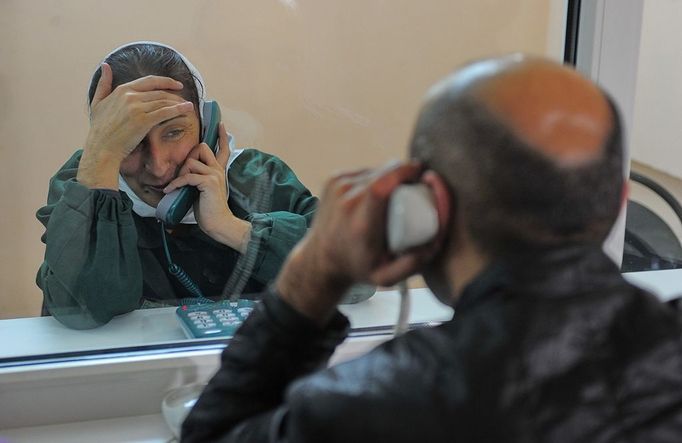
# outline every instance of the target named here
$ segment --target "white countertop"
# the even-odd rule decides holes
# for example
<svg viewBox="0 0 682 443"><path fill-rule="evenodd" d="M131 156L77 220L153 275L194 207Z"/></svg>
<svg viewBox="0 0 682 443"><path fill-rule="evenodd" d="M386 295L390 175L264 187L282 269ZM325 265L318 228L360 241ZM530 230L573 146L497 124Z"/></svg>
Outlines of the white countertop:
<svg viewBox="0 0 682 443"><path fill-rule="evenodd" d="M28 428L16 428L8 430L0 430L0 443L72 443L76 441L92 441L95 435L98 443L121 443L125 442L146 443L166 443L175 441L161 414L149 415L98 420L32 427Z"/></svg>
<svg viewBox="0 0 682 443"><path fill-rule="evenodd" d="M87 330L74 330L66 327L51 317L40 317L0 320L0 337L5 338L5 344L0 350L0 359L24 356L52 354L174 343L194 344L209 339L189 339L185 336L175 315L175 307L138 310L115 318L103 327ZM391 326L397 321L399 305L399 296L396 290L379 291L368 300L354 305L341 305L340 310L349 317L353 328L381 327ZM410 323L439 322L452 318L452 309L438 302L428 289L411 289L412 307L409 319Z"/></svg>
<svg viewBox="0 0 682 443"><path fill-rule="evenodd" d="M203 341L186 338L174 314L176 308L158 308L135 311L115 318L105 326L90 330L74 330L67 328L51 317L40 317L4 320L0 320L0 335L4 340L4 345L0 350L0 359L26 356L133 347L137 346L176 343L192 344ZM349 317L353 328L389 327L395 324L398 315L399 297L396 290L378 291L370 300L353 305L341 305L340 310ZM649 290L665 300L682 294L682 269L675 270L652 271L623 274L626 279ZM427 288L411 289L412 299L409 323L440 322L451 318L452 309L438 302Z"/></svg>
<svg viewBox="0 0 682 443"><path fill-rule="evenodd" d="M196 357L191 357L190 379L186 379L182 367L177 368L177 362L169 361L172 371L164 366L149 365L149 374L136 364L127 369L99 366L91 370L73 369L74 374L60 372L51 379L47 376L55 371L50 369L36 381L35 374L5 378L5 406L11 409L22 403L24 414L31 414L21 424L0 430L0 442L49 442L54 443L89 440L96 434L98 442L137 442L158 443L174 441L160 414L150 412L159 411L161 396L179 380L194 381L198 373ZM174 308L139 310L117 318L109 324L97 329L85 331L70 330L49 317L8 320L0 321L0 337L9 338L0 352L0 358L5 357L112 348L161 343L195 343L185 338L174 314ZM393 325L397 316L399 298L395 291L382 291L364 303L342 306L341 310L350 317L352 325L356 328ZM655 293L664 301L682 293L682 270L672 270L624 274L626 279ZM412 290L411 323L437 322L449 319L453 310L442 305L425 289ZM344 360L363 353L375 345L376 335L347 340L342 347L346 346ZM123 397L111 396L108 402L119 415L107 414L109 410L90 412L102 403L92 401L103 393L108 393L123 391ZM135 414L130 408L129 401L144 403L145 399L151 402L142 414L122 418L120 413ZM69 410L66 414L72 420L53 421L55 410L81 407L79 414ZM37 417L35 412L36 407L42 408ZM24 369L32 370L31 364Z"/></svg>
<svg viewBox="0 0 682 443"><path fill-rule="evenodd" d="M682 269L649 271L623 273L624 278L633 284L648 290L657 295L660 299L665 301L682 296Z"/></svg>

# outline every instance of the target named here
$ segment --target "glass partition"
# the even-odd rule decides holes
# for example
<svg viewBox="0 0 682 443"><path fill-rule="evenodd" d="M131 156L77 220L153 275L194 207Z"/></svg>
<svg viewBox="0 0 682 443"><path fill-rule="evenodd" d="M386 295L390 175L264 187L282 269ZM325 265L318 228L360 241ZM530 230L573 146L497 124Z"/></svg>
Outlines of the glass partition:
<svg viewBox="0 0 682 443"><path fill-rule="evenodd" d="M678 55L682 49L675 17L682 13L682 4L675 2L644 1L641 5L641 36L634 94L634 106L631 139L632 170L630 175L631 195L628 205L625 258L630 259L629 269L633 271L676 269L682 268L682 156L677 146L679 135L679 116L682 109L682 90L679 79L682 74L682 65Z"/></svg>
<svg viewBox="0 0 682 443"><path fill-rule="evenodd" d="M43 293L35 281L46 252L41 237L46 230L34 215L48 200L48 190L61 191L52 178L84 144L89 132L88 87L103 58L113 49L130 41L154 40L177 48L200 71L207 98L219 102L224 124L234 138L233 152L242 152L229 168L246 168L263 155L277 163L275 173L285 172L316 196L329 175L340 170L379 165L393 158L403 158L422 96L430 85L465 61L517 51L563 59L567 2L562 1L528 0L499 1L447 0L429 2L364 0L339 1L277 0L253 2L108 1L65 0L57 2L4 2L0 5L1 45L0 89L4 110L0 125L4 142L2 194L4 208L0 306L0 335L16 339L16 347L0 354L0 360L17 361L30 355L57 354L65 358L112 349L163 349L188 343L175 313L179 297L148 296L138 309L123 308L114 317L81 324L43 316ZM182 264L189 276L213 288L205 296L212 298L238 293L253 294L277 274L278 260L263 264L263 250L269 246L265 234L260 245L221 248L205 262L187 259ZM44 287L46 277L62 288L92 272L89 295L98 296L111 289L115 267L94 272L87 241L82 248L53 258L62 273L47 268L39 279ZM368 299L362 292L341 309L350 315L357 333L376 327L390 327L397 316L396 297L386 287ZM272 212L283 212L272 193L273 176L256 171L251 180L227 177L241 186L231 190L234 200L244 199L243 212L260 214L264 229L272 228ZM140 215L131 229L137 233L138 248L150 248L152 259L142 266L167 265L160 229ZM416 280L413 322L438 321L451 313L432 299ZM83 229L74 217L61 247L73 247ZM149 283L144 291L179 291L179 283L170 277L163 283ZM169 251L177 256L197 245L176 243ZM84 300L75 296L68 314L78 316ZM123 291L107 298L105 303L117 303L128 295ZM166 273L165 269L144 268L144 273ZM299 220L280 230L291 233ZM227 266L222 255L233 257ZM285 256L286 248L274 252ZM291 211L305 213L306 207ZM266 178L264 185L254 178Z"/></svg>
<svg viewBox="0 0 682 443"><path fill-rule="evenodd" d="M677 80L682 69L676 55L680 49L678 34L674 19L682 10L677 3L637 0L598 0L589 2L570 1L571 9L580 22L580 29L575 39L577 48L574 58L578 68L596 81L609 92L621 109L626 131L626 144L631 162L626 165L625 174L630 177L627 211L619 221L623 253L622 270L628 272L665 270L682 268L682 249L680 241L682 237L682 171L676 150L671 148L677 140L677 116L682 98Z"/></svg>

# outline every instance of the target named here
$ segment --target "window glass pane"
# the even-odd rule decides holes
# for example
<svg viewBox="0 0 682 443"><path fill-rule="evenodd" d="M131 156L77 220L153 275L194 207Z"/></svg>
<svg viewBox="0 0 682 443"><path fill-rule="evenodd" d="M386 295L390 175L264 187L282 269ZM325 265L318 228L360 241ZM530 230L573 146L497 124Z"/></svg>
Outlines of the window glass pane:
<svg viewBox="0 0 682 443"><path fill-rule="evenodd" d="M634 105L631 141L631 155L632 159L631 194L628 210L626 236L624 270L656 270L682 267L682 167L682 157L677 147L679 136L679 116L682 109L682 86L679 81L682 71L679 55L682 50L677 23L674 19L682 13L682 3L673 1L648 1L643 4L641 20L641 37L634 95Z"/></svg>
<svg viewBox="0 0 682 443"><path fill-rule="evenodd" d="M221 247L191 226L168 232L171 260L179 264L209 298L260 291L274 276L285 254L305 229L314 201L306 199L305 188L318 195L327 176L337 171L380 164L392 158L403 158L421 98L429 86L459 65L473 59L518 51L562 59L565 2L540 0L342 1L287 0L259 2L99 1L72 0L55 2L3 2L0 6L0 95L4 108L0 126L3 135L2 218L0 336L17 337L17 346L0 353L0 358L174 342L186 339L175 314L178 299L191 297L166 270L168 264L160 229L153 218L127 215L128 225L120 225L125 199L101 191L95 199L86 188L59 184L60 180L73 183L77 159L50 185L50 180L85 143L89 132L87 95L92 76L107 53L123 43L143 39L160 41L181 51L202 74L207 97L219 102L223 120L241 154L235 159L229 176L234 215L252 224L252 243ZM53 290L52 309L62 314L62 322L41 315L44 294L36 285L36 274L47 255L41 237L46 231L34 214L49 201L56 204L68 190L70 200L59 207L69 213L51 239L47 254L50 263L38 279ZM342 307L353 318L356 329L392 323L395 319L395 297L381 288L369 301ZM155 195L170 178L162 174L140 176L139 167L149 171L165 166L155 161L132 161L123 173L132 192ZM415 291L415 322L449 315L424 292ZM159 127L158 141L146 133L137 152L167 149L178 135ZM140 282L125 280L131 271L120 264L140 259L143 299L130 296ZM84 221L94 210L89 205L97 205L100 222ZM93 238L110 240L96 249ZM44 223L54 215L46 210L40 216ZM280 181L280 193L274 192L273 181ZM288 200L297 191L294 205Z"/></svg>

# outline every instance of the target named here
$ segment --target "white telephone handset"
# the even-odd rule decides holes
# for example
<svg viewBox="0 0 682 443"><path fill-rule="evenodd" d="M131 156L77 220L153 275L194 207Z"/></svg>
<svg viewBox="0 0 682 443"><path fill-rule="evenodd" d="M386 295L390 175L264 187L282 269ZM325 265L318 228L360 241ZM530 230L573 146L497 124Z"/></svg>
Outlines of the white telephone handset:
<svg viewBox="0 0 682 443"><path fill-rule="evenodd" d="M387 214L387 239L389 251L399 254L411 248L429 242L438 233L438 215L429 188L423 184L405 184L396 188L389 200ZM407 331L409 326L410 298L407 283L404 279L397 285L401 294L398 320L394 329L394 335L400 335Z"/></svg>
<svg viewBox="0 0 682 443"><path fill-rule="evenodd" d="M429 242L438 232L438 215L429 188L423 184L406 184L398 187L392 194L389 200L387 215L387 238L389 250L398 254L408 249Z"/></svg>

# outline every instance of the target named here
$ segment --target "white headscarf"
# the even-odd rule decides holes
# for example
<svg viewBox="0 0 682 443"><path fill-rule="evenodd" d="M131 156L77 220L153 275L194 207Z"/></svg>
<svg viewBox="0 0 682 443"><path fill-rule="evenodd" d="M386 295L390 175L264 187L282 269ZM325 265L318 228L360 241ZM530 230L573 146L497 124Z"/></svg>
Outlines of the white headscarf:
<svg viewBox="0 0 682 443"><path fill-rule="evenodd" d="M200 119L203 120L203 106L206 100L206 95L204 83L202 76L193 64L181 53L172 47L162 43L151 41L136 41L118 47L105 56L102 63L106 61L113 54L123 49L134 45L145 44L163 47L169 49L177 54L182 60L194 77L199 101L199 109ZM123 177L119 173L119 189L125 192L129 196L133 203L133 211L138 215L142 217L155 217L155 209L140 199L128 185ZM228 133L228 144L231 150L231 154L226 167L226 177L229 167L242 151L235 149L234 139L232 135ZM188 224L197 224L192 208L182 220L181 223Z"/></svg>

